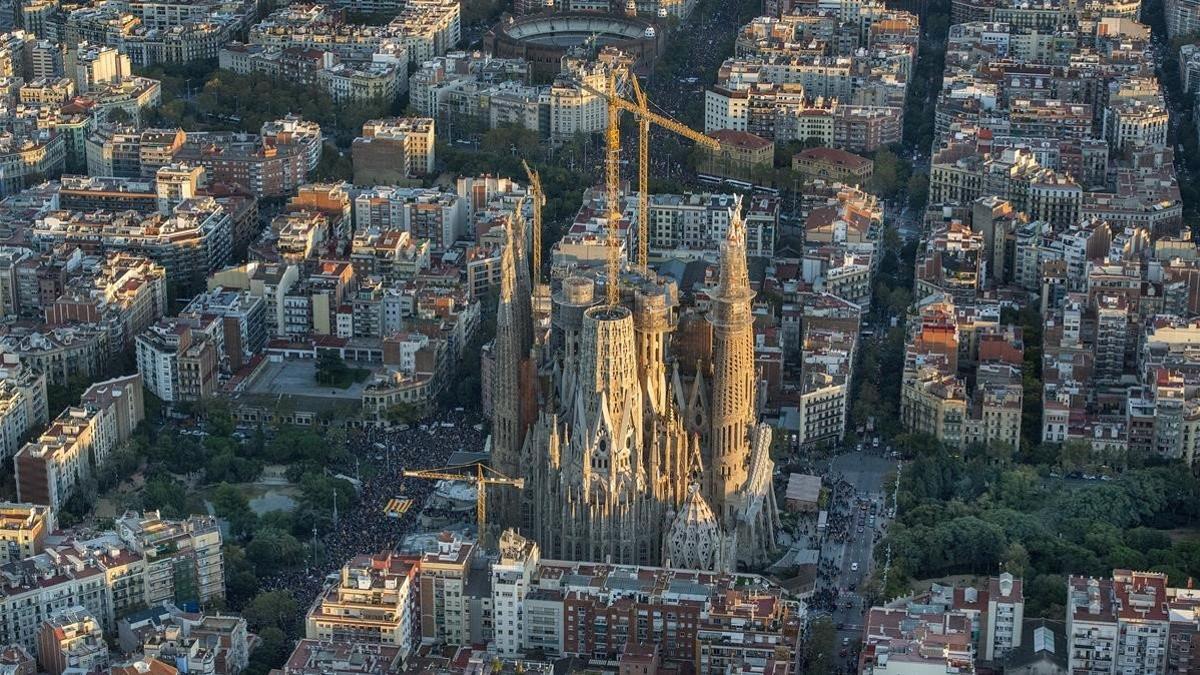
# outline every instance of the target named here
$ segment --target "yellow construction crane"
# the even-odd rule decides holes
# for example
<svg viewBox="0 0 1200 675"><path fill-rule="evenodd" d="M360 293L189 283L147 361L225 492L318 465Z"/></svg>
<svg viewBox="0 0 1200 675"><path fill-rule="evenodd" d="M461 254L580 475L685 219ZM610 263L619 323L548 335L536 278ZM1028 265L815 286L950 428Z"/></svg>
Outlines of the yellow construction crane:
<svg viewBox="0 0 1200 675"><path fill-rule="evenodd" d="M583 89L606 99L608 103L608 130L606 135L608 158L606 190L609 200L619 200L619 156L620 152L619 119L621 111L630 112L637 118L639 125L638 182L639 199L638 210L638 240L637 265L644 271L648 264L648 230L649 206L648 191L649 169L649 127L654 124L691 140L711 150L720 151L720 144L716 139L694 130L673 119L650 111L648 101L636 77L626 68L613 67L608 74L608 92L601 91L582 82L576 82ZM636 101L629 101L619 95L617 86L622 76L628 81ZM620 207L610 206L610 217L615 210L619 219Z"/></svg>
<svg viewBox="0 0 1200 675"><path fill-rule="evenodd" d="M467 482L475 486L477 491L477 524L479 540L483 541L486 531L486 485L504 485L523 490L525 482L522 478L511 478L481 463L477 462L473 464L454 466L430 470L404 470L403 476L434 480L446 480Z"/></svg>
<svg viewBox="0 0 1200 675"><path fill-rule="evenodd" d="M542 217L542 208L547 203L538 172L530 167L528 163L522 160L523 166L529 179L533 201L532 263L533 285L535 289L541 284L541 261L542 245L541 241L543 224Z"/></svg>
<svg viewBox="0 0 1200 675"><path fill-rule="evenodd" d="M616 98L618 70L614 67L609 71L607 81L609 90L614 94L608 97L606 141L606 204L608 211L608 233L607 246L608 262L606 291L608 307L613 308L619 304L619 272L620 274L618 228L622 213L619 190L620 174L620 109L614 102Z"/></svg>

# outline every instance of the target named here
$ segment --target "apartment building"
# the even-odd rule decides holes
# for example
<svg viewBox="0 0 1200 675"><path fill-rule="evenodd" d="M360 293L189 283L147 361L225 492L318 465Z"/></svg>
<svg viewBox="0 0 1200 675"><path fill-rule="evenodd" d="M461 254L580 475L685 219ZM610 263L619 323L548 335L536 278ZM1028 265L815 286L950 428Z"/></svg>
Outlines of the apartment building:
<svg viewBox="0 0 1200 675"><path fill-rule="evenodd" d="M102 374L110 354L105 332L93 325L82 324L74 326L42 327L38 329L19 328L0 338L0 351L17 355L29 367L45 374L47 385L65 384L73 377L93 378Z"/></svg>
<svg viewBox="0 0 1200 675"><path fill-rule="evenodd" d="M182 129L138 129L132 126L102 125L86 138L85 151L88 175L94 177L108 177L147 178L153 177L158 169L171 164L176 153L182 148L187 136Z"/></svg>
<svg viewBox="0 0 1200 675"><path fill-rule="evenodd" d="M208 281L209 289L221 288L248 291L251 296L261 298L265 305L265 319L268 336L273 337L287 335L285 308L285 299L291 290L299 281L299 270L298 266L252 261L245 265L221 270L212 275Z"/></svg>
<svg viewBox="0 0 1200 675"><path fill-rule="evenodd" d="M986 661L1001 660L1022 644L1024 611L1023 581L1006 572L989 579L987 594L987 610L983 618L980 636L979 656Z"/></svg>
<svg viewBox="0 0 1200 675"><path fill-rule="evenodd" d="M23 363L18 354L0 351L0 457L9 457L16 453L22 440L27 432L48 423L46 376Z"/></svg>
<svg viewBox="0 0 1200 675"><path fill-rule="evenodd" d="M110 46L91 44L84 42L67 50L66 70L75 85L75 89L82 94L86 94L105 84L118 83L132 75L129 57Z"/></svg>
<svg viewBox="0 0 1200 675"><path fill-rule="evenodd" d="M1170 595L1165 574L1114 569L1112 578L1103 579L1070 576L1068 584L1067 628L1071 672L1083 674L1137 673L1166 672L1170 629ZM1189 606L1186 592L1181 598Z"/></svg>
<svg viewBox="0 0 1200 675"><path fill-rule="evenodd" d="M38 653L38 637L44 620L72 607L81 607L107 631L113 628L116 614L138 606L143 600L141 589L143 565L141 557L127 548L110 532L88 540L68 539L47 549L38 555L0 567L0 576L6 581L0 592L0 632L6 644L17 644L31 653Z"/></svg>
<svg viewBox="0 0 1200 675"><path fill-rule="evenodd" d="M20 645L9 645L0 650L0 665L13 675L37 675L37 666L34 656L25 648Z"/></svg>
<svg viewBox="0 0 1200 675"><path fill-rule="evenodd" d="M5 502L0 504L0 566L37 555L44 550L47 535L57 528L53 511L50 507L31 504Z"/></svg>
<svg viewBox="0 0 1200 675"><path fill-rule="evenodd" d="M1168 35L1173 38L1194 34L1200 30L1200 4L1192 0L1168 0L1165 4L1166 23Z"/></svg>
<svg viewBox="0 0 1200 675"><path fill-rule="evenodd" d="M433 250L443 251L449 249L460 239L467 235L468 207L466 199L453 192L445 192L435 188L407 188L379 186L361 191L354 201L354 216L357 233L368 233L375 227L381 231L393 231L407 233L411 240L428 241ZM373 240L378 244L380 240L364 234L361 244L366 245Z"/></svg>
<svg viewBox="0 0 1200 675"><path fill-rule="evenodd" d="M139 373L96 382L89 386L81 396L81 405L107 411L111 413L117 445L121 444L129 439L145 417L142 379Z"/></svg>
<svg viewBox="0 0 1200 675"><path fill-rule="evenodd" d="M315 170L320 160L324 142L324 136L319 124L305 120L296 115L290 114L279 119L264 122L259 132L265 145L276 146L292 146L298 148L306 160L307 168L310 172Z"/></svg>
<svg viewBox="0 0 1200 675"><path fill-rule="evenodd" d="M998 306L977 307L956 305L947 293L929 295L919 302L910 323L901 393L901 419L907 429L933 435L950 447L998 444L1015 452L1019 444L1022 391L1021 380L1023 345L1019 330L1012 326L997 326ZM970 379L974 380L974 389L969 389Z"/></svg>
<svg viewBox="0 0 1200 675"><path fill-rule="evenodd" d="M127 439L132 430L144 415L139 376L135 375L94 384L83 394L80 407L68 407L47 427L37 439L25 445L14 457L18 500L47 505L56 510L67 500L77 484L105 462L110 452Z"/></svg>
<svg viewBox="0 0 1200 675"><path fill-rule="evenodd" d="M26 128L37 130L30 133L19 127L15 133L0 127L0 166L4 169L0 178L0 197L12 195L39 182L46 177L62 173L66 160L66 136L53 129L39 129L33 124Z"/></svg>
<svg viewBox="0 0 1200 675"><path fill-rule="evenodd" d="M350 258L355 270L356 276L377 275L387 279L411 279L430 267L431 241L417 239L407 231L400 229L385 228L377 226L370 226L357 230L352 241Z"/></svg>
<svg viewBox="0 0 1200 675"><path fill-rule="evenodd" d="M67 500L77 484L91 474L93 463L100 464L115 447L115 437L103 411L86 407L78 408L71 407L62 412L37 439L25 445L14 457L18 500L47 505L57 510Z"/></svg>
<svg viewBox="0 0 1200 675"><path fill-rule="evenodd" d="M232 615L186 612L173 604L166 603L126 615L117 620L117 645L122 652L128 654L138 653L170 663L185 663L189 671L214 675L235 675L245 669L248 662L250 638L245 619Z"/></svg>
<svg viewBox="0 0 1200 675"><path fill-rule="evenodd" d="M681 195L669 194L654 194L649 197L648 229L650 251L664 257L691 257L717 251L726 234L734 201L733 194L685 193ZM748 255L769 257L773 255L779 220L779 204L777 199L764 196L756 196L743 201L743 209Z"/></svg>
<svg viewBox="0 0 1200 675"><path fill-rule="evenodd" d="M324 252L331 238L331 230L329 220L324 213L302 210L280 214L272 220L270 226L263 234L263 239L251 247L251 255L260 259L281 261L285 263L303 266Z"/></svg>
<svg viewBox="0 0 1200 675"><path fill-rule="evenodd" d="M210 182L230 183L242 186L259 199L285 197L295 192L299 186L307 182L311 155L311 150L303 143L294 144L274 142L269 144L261 135L236 132L200 132L188 134L185 142L174 154L173 161L195 166L203 166Z"/></svg>
<svg viewBox="0 0 1200 675"><path fill-rule="evenodd" d="M403 45L390 45L371 55L369 60L342 61L336 52L299 47L285 47L243 44L235 42L220 47L218 55L220 67L240 74L259 73L317 86L327 92L333 100L341 103L391 101L407 89L407 66L409 59Z"/></svg>
<svg viewBox="0 0 1200 675"><path fill-rule="evenodd" d="M223 332L223 349L220 355L220 366L223 371L236 373L264 348L267 340L267 323L266 300L247 291L227 290L218 286L206 292L195 296L180 314L195 320L204 315L215 315L221 317Z"/></svg>
<svg viewBox="0 0 1200 675"><path fill-rule="evenodd" d="M467 590L476 546L470 542L464 542L446 531L438 535L436 551L428 552L421 558L418 579L420 596L421 624L420 634L423 641L453 645L469 643L471 634L471 600Z"/></svg>
<svg viewBox="0 0 1200 675"><path fill-rule="evenodd" d="M0 637L8 644L16 644L44 658L48 653L37 650L43 621L80 606L106 634L118 635L118 615L129 620L161 594L147 595L148 571L154 572L149 577L161 576L162 572L146 566L145 554L161 558L176 556L177 594L195 601L195 589L201 585L193 583L190 593L178 592L185 580L197 578L185 562L192 554L171 551L171 544L155 546L152 541L146 541L144 550L139 551L115 532L99 532L90 539L62 538L36 555L0 566L0 575L5 582L0 590ZM245 664L244 622L232 617L197 617L193 616L191 634L213 639L214 650L224 653L223 661L232 665ZM182 522L166 523L170 527L191 528L194 521L205 521L206 537L215 541L204 546L212 559L209 565L216 583L223 584L220 542L215 520L201 517ZM242 647L224 649L219 646L241 635Z"/></svg>
<svg viewBox="0 0 1200 675"><path fill-rule="evenodd" d="M312 640L386 645L399 648L401 660L407 659L413 648L414 623L417 619L416 612L417 591L416 587L417 561L390 553L371 556L358 556L343 565L338 582L320 594L306 616L306 638Z"/></svg>
<svg viewBox="0 0 1200 675"><path fill-rule="evenodd" d="M457 625L457 611L471 612L471 619L462 623L470 642L494 642L499 648L524 652L537 648L549 656L575 656L616 661L641 645L657 644L659 661L665 666L690 667L703 674L725 673L737 663L788 674L794 661L803 615L803 606L784 599L782 589L754 574L729 575L675 569L539 560L537 546L514 532L503 533L501 559L479 572L495 583L466 583L463 605L444 603L421 607L423 624L437 627ZM471 576L470 565L454 551L453 537L445 536L439 546L439 555L452 556L454 586L445 585L444 590L458 592L461 575ZM422 635L440 642L435 633Z"/></svg>
<svg viewBox="0 0 1200 675"><path fill-rule="evenodd" d="M823 328L818 326L806 326L801 346L800 398L796 405L797 414L798 442L802 448L842 442L849 417L849 394L856 350L857 333Z"/></svg>
<svg viewBox="0 0 1200 675"><path fill-rule="evenodd" d="M706 91L705 130L710 135L723 130L746 132L778 143L790 141L814 142L820 145L856 153L870 153L898 141L902 133L900 107L842 103L839 99L822 97L811 98L802 85L793 83L779 84L754 83L738 90L719 86Z"/></svg>
<svg viewBox="0 0 1200 675"><path fill-rule="evenodd" d="M924 248L918 255L916 274L916 294L922 297L937 293L944 293L951 296L957 305L968 305L974 303L976 297L983 289L985 280L988 273L985 236L959 221L953 221L935 227L925 240Z"/></svg>
<svg viewBox="0 0 1200 675"><path fill-rule="evenodd" d="M62 675L66 673L102 671L109 665L109 649L99 622L83 606L75 605L59 611L43 620L38 633L38 660L44 670L52 675Z"/></svg>
<svg viewBox="0 0 1200 675"><path fill-rule="evenodd" d="M333 671L343 675L387 675L403 672L404 660L400 647L382 644L352 643L302 639L298 643L282 667L273 671L282 675L325 675Z"/></svg>
<svg viewBox="0 0 1200 675"><path fill-rule="evenodd" d="M819 245L806 247L800 261L801 269L801 279L815 292L830 294L854 303L864 310L869 309L873 292L873 283L876 261L872 255L856 251L847 246L833 245Z"/></svg>
<svg viewBox="0 0 1200 675"><path fill-rule="evenodd" d="M163 319L136 336L136 350L138 370L148 391L167 403L201 400L215 392L220 350L215 343L217 339L207 327L220 324L197 325L181 319Z"/></svg>
<svg viewBox="0 0 1200 675"><path fill-rule="evenodd" d="M44 250L63 245L105 253L128 253L149 258L166 269L167 284L177 284L185 288L201 284L206 276L226 264L231 252L231 219L229 213L211 197L198 197L180 202L169 215L103 211L93 212L53 211L36 219L30 230L31 239Z"/></svg>
<svg viewBox="0 0 1200 675"><path fill-rule="evenodd" d="M548 127L550 140L557 143L565 142L581 133L590 134L602 131L607 125L607 105L604 97L597 92L609 93L607 81L608 65L602 62L590 62L577 58L566 62L560 76L555 78L549 88L542 96L548 100Z"/></svg>
<svg viewBox="0 0 1200 675"><path fill-rule="evenodd" d="M167 602L180 604L193 602L203 604L225 596L225 579L221 532L216 519L209 516L194 516L178 521L164 520L158 512L135 513L127 512L115 522L117 535L133 550L142 555L145 561L144 586L145 604L155 606Z"/></svg>
<svg viewBox="0 0 1200 675"><path fill-rule="evenodd" d="M522 600L528 594L540 555L540 549L536 543L517 534L512 530L505 530L499 540L499 558L491 567L493 637L498 652L503 655L512 656L523 652L523 639L526 633Z"/></svg>
<svg viewBox="0 0 1200 675"><path fill-rule="evenodd" d="M433 172L435 161L435 121L431 118L389 118L369 121L364 124L361 136L355 139L352 146L352 153L354 168L354 183L363 185L391 184L416 176L423 176Z"/></svg>
<svg viewBox="0 0 1200 675"><path fill-rule="evenodd" d="M45 323L53 325L80 323L99 324L108 334L108 343L114 354L125 351L132 346L134 337L165 314L167 290L167 273L164 267L143 256L117 252L104 257L97 267L69 282L61 295L44 309Z"/></svg>
<svg viewBox="0 0 1200 675"><path fill-rule="evenodd" d="M441 108L450 88L469 81L489 85L512 81L521 84L529 84L529 63L523 58L503 59L481 52L451 51L440 57L433 58L422 63L409 79L409 89L410 105L418 116L442 119Z"/></svg>

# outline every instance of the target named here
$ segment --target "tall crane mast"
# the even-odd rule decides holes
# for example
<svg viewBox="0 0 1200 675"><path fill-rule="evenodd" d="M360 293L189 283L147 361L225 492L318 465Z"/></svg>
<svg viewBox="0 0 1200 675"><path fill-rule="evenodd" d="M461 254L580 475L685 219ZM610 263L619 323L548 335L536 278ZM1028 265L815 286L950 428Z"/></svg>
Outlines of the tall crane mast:
<svg viewBox="0 0 1200 675"><path fill-rule="evenodd" d="M606 291L608 308L616 307L619 303L619 277L620 269L618 228L622 213L619 188L620 174L620 108L613 103L617 89L618 69L614 67L607 74L608 89L613 93L607 106L606 155L606 182L607 230L607 276Z"/></svg>
<svg viewBox="0 0 1200 675"><path fill-rule="evenodd" d="M624 67L615 67L608 73L608 92L601 91L581 81L575 83L582 89L604 98L608 103L608 130L606 135L608 156L606 183L607 196L611 205L619 198L619 158L620 150L619 119L621 111L631 112L639 121L638 188L639 192L638 217L638 267L644 271L648 265L648 230L649 206L648 191L649 169L649 127L653 124L691 140L711 150L719 151L721 146L717 140L668 117L652 112L649 108L649 103L636 77ZM636 103L619 96L617 87L618 75L624 75L630 83ZM615 207L610 206L610 218ZM615 208L619 218L619 206ZM615 236L615 230L609 236Z"/></svg>
<svg viewBox="0 0 1200 675"><path fill-rule="evenodd" d="M434 480L446 480L466 482L475 486L477 491L476 510L478 537L482 543L486 533L487 522L486 511L486 489L488 485L501 485L524 489L525 482L523 478L511 478L479 462L472 464L447 467L429 470L404 470L403 476Z"/></svg>
<svg viewBox="0 0 1200 675"><path fill-rule="evenodd" d="M540 179L540 175L536 170L531 168L528 163L521 160L530 182L533 204L532 260L532 283L535 289L541 284L541 267L543 215L542 210L546 202L545 194Z"/></svg>

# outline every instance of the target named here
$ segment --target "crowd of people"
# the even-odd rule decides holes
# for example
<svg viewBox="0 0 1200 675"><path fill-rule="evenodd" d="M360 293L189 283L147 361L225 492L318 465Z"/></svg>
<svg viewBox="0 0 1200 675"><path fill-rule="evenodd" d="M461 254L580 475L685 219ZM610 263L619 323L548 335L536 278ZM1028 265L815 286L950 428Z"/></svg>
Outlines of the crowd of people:
<svg viewBox="0 0 1200 675"><path fill-rule="evenodd" d="M861 515L860 505L857 499L857 491L852 484L839 476L830 478L831 487L825 536L827 542L842 543L854 537L856 533L857 522Z"/></svg>
<svg viewBox="0 0 1200 675"><path fill-rule="evenodd" d="M384 553L396 549L405 537L415 532L414 526L422 508L436 488L436 481L403 476L405 470L446 467L455 451L481 452L486 444L481 417L464 411L438 411L408 428L354 430L347 440L356 469L360 477L357 502L338 512L332 531L320 533L315 565L282 572L262 582L263 590L286 590L302 605L301 611L308 611L305 603L316 597L325 583L327 575L336 572L355 555ZM394 498L411 500L411 508L396 517L386 512L386 505Z"/></svg>

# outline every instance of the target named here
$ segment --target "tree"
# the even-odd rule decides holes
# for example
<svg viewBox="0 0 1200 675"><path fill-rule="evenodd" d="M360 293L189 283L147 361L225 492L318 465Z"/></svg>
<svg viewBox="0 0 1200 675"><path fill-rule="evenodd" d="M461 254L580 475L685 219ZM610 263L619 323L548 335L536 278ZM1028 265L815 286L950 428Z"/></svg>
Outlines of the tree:
<svg viewBox="0 0 1200 675"><path fill-rule="evenodd" d="M108 110L105 116L105 121L110 122L116 125L125 125L130 124L135 121L125 108L116 107Z"/></svg>
<svg viewBox="0 0 1200 675"><path fill-rule="evenodd" d="M253 565L248 561L242 548L232 544L226 544L223 549L223 553L226 578L226 598L234 606L241 606L248 601L258 592L260 583L254 572Z"/></svg>
<svg viewBox="0 0 1200 675"><path fill-rule="evenodd" d="M259 594L243 608L242 615L246 620L252 630L257 631L274 628L288 635L295 627L297 622L298 608L297 604L291 593L284 591L268 591Z"/></svg>
<svg viewBox="0 0 1200 675"><path fill-rule="evenodd" d="M804 656L806 665L804 672L817 673L833 673L836 669L837 658L836 649L836 630L830 618L823 617L811 622L809 629L809 638L807 642Z"/></svg>
<svg viewBox="0 0 1200 675"><path fill-rule="evenodd" d="M166 517L177 518L185 516L187 490L183 483L167 475L160 474L148 478L144 486L142 498L144 508L148 510L161 510Z"/></svg>
<svg viewBox="0 0 1200 675"><path fill-rule="evenodd" d="M330 349L318 350L316 361L316 381L320 384L337 386L346 380L349 374L349 368L340 354Z"/></svg>
<svg viewBox="0 0 1200 675"><path fill-rule="evenodd" d="M1091 447L1087 441L1074 439L1068 441L1061 446L1059 456L1059 464L1063 470L1069 472L1082 471L1090 465Z"/></svg>
<svg viewBox="0 0 1200 675"><path fill-rule="evenodd" d="M340 508L345 508L357 501L357 494L352 484L345 480L330 477L318 472L308 472L301 477L300 486L302 492L301 499L302 503L317 510L332 510L335 499Z"/></svg>
<svg viewBox="0 0 1200 675"><path fill-rule="evenodd" d="M266 672L283 665L290 652L290 642L284 632L277 627L271 626L258 632L259 643L250 656L250 662L248 666L248 672L259 670Z"/></svg>
<svg viewBox="0 0 1200 675"><path fill-rule="evenodd" d="M1030 617L1041 617L1058 619L1062 617L1067 598L1067 581L1064 576L1055 574L1039 574L1030 579L1026 579L1024 587L1026 603L1026 614Z"/></svg>
<svg viewBox="0 0 1200 675"><path fill-rule="evenodd" d="M324 143L321 156L313 175L313 179L324 182L352 181L353 177L353 165L350 157L331 143Z"/></svg>
<svg viewBox="0 0 1200 675"><path fill-rule="evenodd" d="M289 533L273 528L261 528L255 533L253 538L246 547L246 556L255 566L259 570L267 574L272 574L286 568L295 567L303 562L304 554L303 546Z"/></svg>
<svg viewBox="0 0 1200 675"><path fill-rule="evenodd" d="M211 500L214 512L229 523L231 532L237 537L247 537L253 532L257 524L257 517L251 508L245 495L237 488L227 483L222 483L214 490Z"/></svg>
<svg viewBox="0 0 1200 675"><path fill-rule="evenodd" d="M1005 552L1003 560L1004 571L1008 572L1018 578L1023 578L1030 570L1030 559L1029 554L1025 547L1018 542L1013 542Z"/></svg>
<svg viewBox="0 0 1200 675"><path fill-rule="evenodd" d="M909 207L915 211L919 212L923 210L928 199L929 185L929 181L926 175L917 173L910 176L907 183L908 201Z"/></svg>
<svg viewBox="0 0 1200 675"><path fill-rule="evenodd" d="M319 435L310 430L292 426L287 426L280 429L273 438L267 444L264 451L264 459L269 462L290 464L300 462L310 462L323 466L327 456L325 442Z"/></svg>
<svg viewBox="0 0 1200 675"><path fill-rule="evenodd" d="M531 160L540 160L542 155L541 139L536 132L517 125L502 125L486 132L483 136L481 143L481 150L497 154L508 154Z"/></svg>
<svg viewBox="0 0 1200 675"><path fill-rule="evenodd" d="M899 157L889 149L881 149L874 154L874 168L870 183L873 192L889 198L898 193L905 180Z"/></svg>

